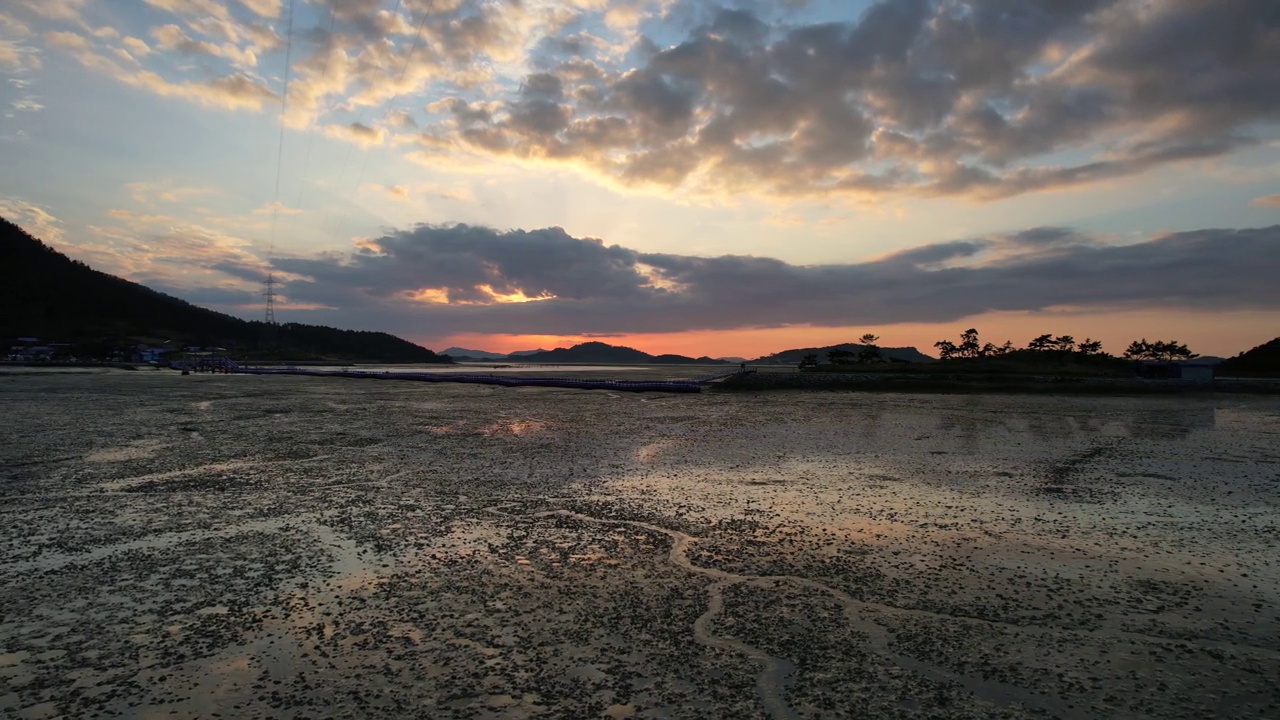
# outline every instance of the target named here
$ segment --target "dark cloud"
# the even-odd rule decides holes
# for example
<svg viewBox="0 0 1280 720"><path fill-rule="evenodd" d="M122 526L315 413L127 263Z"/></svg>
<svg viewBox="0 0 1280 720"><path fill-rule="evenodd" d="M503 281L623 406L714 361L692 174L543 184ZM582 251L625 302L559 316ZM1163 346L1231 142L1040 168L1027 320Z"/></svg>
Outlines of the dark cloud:
<svg viewBox="0 0 1280 720"><path fill-rule="evenodd" d="M990 246L990 242L970 240L968 241L955 241L932 244L906 250L892 254L883 259L886 262L896 262L919 266L927 266L973 256ZM1032 230L1025 232L1034 233L1038 231Z"/></svg>
<svg viewBox="0 0 1280 720"><path fill-rule="evenodd" d="M1068 244L1092 243L1092 238L1085 234L1069 228L1043 226L1022 231L1006 236L1007 240L1013 243L1037 247L1057 246Z"/></svg>
<svg viewBox="0 0 1280 720"><path fill-rule="evenodd" d="M285 259L275 261L277 268L316 279L311 292L359 293L377 296L392 296L427 288L444 289L452 300L478 301L486 297L475 289L483 285L504 296L520 292L530 297L549 295L568 300L638 297L646 280L636 269L637 253L619 246L606 246L598 240L572 238L560 228L499 233L491 229L467 225L423 226L414 230L387 236L368 244L343 263L331 258ZM296 288L307 289L307 283L295 283Z"/></svg>
<svg viewBox="0 0 1280 720"><path fill-rule="evenodd" d="M642 39L636 67L608 70L580 57L587 47L580 35L542 42L538 65L547 71L525 79L525 92L466 132L439 128L433 132L486 152L576 160L623 181L678 187L695 181L706 191L754 190L783 195L901 192L994 199L1122 177L1172 162L1221 156L1274 133L1280 109L1280 3L1275 0L1018 0L895 0L875 4L854 21L796 26L761 13L764 3L675 3L666 20L695 28L683 42L663 48ZM1064 165L1059 157L1081 158Z"/></svg>
<svg viewBox="0 0 1280 720"><path fill-rule="evenodd" d="M239 279L257 283L266 280L268 270L264 266L249 263L239 260L224 260L207 265L207 268Z"/></svg>
<svg viewBox="0 0 1280 720"><path fill-rule="evenodd" d="M252 307L256 309L262 302L261 294L241 289L216 287L180 288L144 278L138 278L149 287L160 292L183 299L191 303L206 307L237 308Z"/></svg>
<svg viewBox="0 0 1280 720"><path fill-rule="evenodd" d="M457 123L464 127L477 124L489 124L493 119L491 111L481 103L470 103L458 98L451 98L443 101L443 106L453 117Z"/></svg>
<svg viewBox="0 0 1280 720"><path fill-rule="evenodd" d="M392 23L393 19L388 12L384 12L383 0L326 0L335 22L335 26L342 30L353 31L371 40L383 38L395 27Z"/></svg>
<svg viewBox="0 0 1280 720"><path fill-rule="evenodd" d="M714 19L707 30L709 34L729 37L739 41L754 42L759 42L767 38L771 29L769 25L757 18L755 14L746 10L729 8L719 8Z"/></svg>
<svg viewBox="0 0 1280 720"><path fill-rule="evenodd" d="M574 238L561 229L498 231L481 226L423 226L370 241L350 255L276 260L277 269L294 278L282 289L291 301L339 308L307 316L313 319L374 326L412 335L437 335L459 332L546 334L665 332L810 324L836 326L949 321L990 311L1036 311L1058 306L1195 308L1217 310L1280 309L1280 227L1173 233L1122 246L1066 228L1035 228L1020 232L922 246L863 263L797 266L776 259L745 256L697 257L663 253L644 253L592 239ZM500 297L554 298L530 302L499 302Z"/></svg>

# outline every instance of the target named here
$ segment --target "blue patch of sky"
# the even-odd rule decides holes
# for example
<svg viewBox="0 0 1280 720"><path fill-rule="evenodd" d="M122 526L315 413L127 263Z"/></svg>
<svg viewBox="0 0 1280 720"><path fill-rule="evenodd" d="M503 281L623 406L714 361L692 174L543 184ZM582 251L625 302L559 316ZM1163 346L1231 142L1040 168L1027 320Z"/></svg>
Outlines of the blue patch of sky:
<svg viewBox="0 0 1280 720"><path fill-rule="evenodd" d="M776 39L793 26L835 22L855 24L866 10L877 3L872 0L814 0L804 4L763 0L730 0L719 3L709 3L702 0L684 0L675 4L664 15L646 20L641 26L642 32L661 48L677 45L689 38L690 34L712 24L721 8L749 11L771 28L771 39Z"/></svg>

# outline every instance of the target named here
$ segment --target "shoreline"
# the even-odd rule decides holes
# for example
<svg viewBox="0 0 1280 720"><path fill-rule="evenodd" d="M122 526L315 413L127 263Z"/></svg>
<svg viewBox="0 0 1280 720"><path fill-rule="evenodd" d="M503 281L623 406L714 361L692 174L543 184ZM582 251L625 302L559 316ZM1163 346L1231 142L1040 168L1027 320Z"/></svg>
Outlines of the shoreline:
<svg viewBox="0 0 1280 720"><path fill-rule="evenodd" d="M1018 394L1133 395L1239 394L1280 395L1280 379L1250 378L1221 378L1210 381L1194 381L1134 378L1080 378L1049 376L1001 375L931 375L871 373L797 373L756 373L731 377L710 387L718 391L733 392L796 390L934 393L941 394Z"/></svg>
<svg viewBox="0 0 1280 720"><path fill-rule="evenodd" d="M146 363L103 361L18 361L0 360L0 368L82 368L111 368L134 371L147 367L155 367Z"/></svg>

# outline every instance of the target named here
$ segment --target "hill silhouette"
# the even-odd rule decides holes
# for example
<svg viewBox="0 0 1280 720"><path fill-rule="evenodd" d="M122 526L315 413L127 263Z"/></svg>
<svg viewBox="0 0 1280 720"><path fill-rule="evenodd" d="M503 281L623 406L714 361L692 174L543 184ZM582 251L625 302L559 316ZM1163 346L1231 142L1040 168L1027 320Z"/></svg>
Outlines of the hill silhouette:
<svg viewBox="0 0 1280 720"><path fill-rule="evenodd" d="M855 355L863 349L864 345L853 343L845 343L829 346L792 349L783 351L759 358L750 362L762 364L799 364L808 354L816 354L821 362L826 362L828 352L833 350L853 352ZM913 362L936 362L937 358L926 355L912 347L888 348L882 347L880 351L883 358Z"/></svg>
<svg viewBox="0 0 1280 720"><path fill-rule="evenodd" d="M517 357L521 362L540 363L593 364L727 364L722 361L712 359L708 357L697 358L668 354L656 356L628 347L611 345L596 341L575 345L570 348L560 348Z"/></svg>
<svg viewBox="0 0 1280 720"><path fill-rule="evenodd" d="M454 346L441 351L441 354L450 356L455 359L486 360L504 360L508 357L506 354L465 348Z"/></svg>
<svg viewBox="0 0 1280 720"><path fill-rule="evenodd" d="M324 358L415 363L451 362L448 358L388 333L337 329L330 327L292 323L270 326L263 322L247 321L197 306L130 281L94 269L47 246L15 224L0 217L0 322L0 338L31 336L50 341L105 347L170 340L175 344L225 347L233 354L258 358Z"/></svg>
<svg viewBox="0 0 1280 720"><path fill-rule="evenodd" d="M1280 377L1280 338L1277 338L1226 360L1219 364L1216 371L1219 376L1230 377Z"/></svg>

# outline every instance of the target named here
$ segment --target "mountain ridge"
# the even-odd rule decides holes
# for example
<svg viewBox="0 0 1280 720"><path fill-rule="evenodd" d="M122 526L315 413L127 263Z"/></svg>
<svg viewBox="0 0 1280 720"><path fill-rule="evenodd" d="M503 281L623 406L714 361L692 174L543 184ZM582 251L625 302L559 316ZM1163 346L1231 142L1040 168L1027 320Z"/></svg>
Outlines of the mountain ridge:
<svg viewBox="0 0 1280 720"><path fill-rule="evenodd" d="M507 354L458 347L450 347L440 352L440 354L449 356L453 358L471 358L485 360L504 360L508 358Z"/></svg>
<svg viewBox="0 0 1280 720"><path fill-rule="evenodd" d="M4 217L0 219L0 308L0 338L35 337L97 348L135 346L143 339L166 339L194 345L226 347L230 353L262 359L284 357L288 359L321 358L383 362L448 363L453 361L407 340L384 332L349 330L298 323L269 324L259 321L250 321L205 308L93 268L50 247Z"/></svg>

